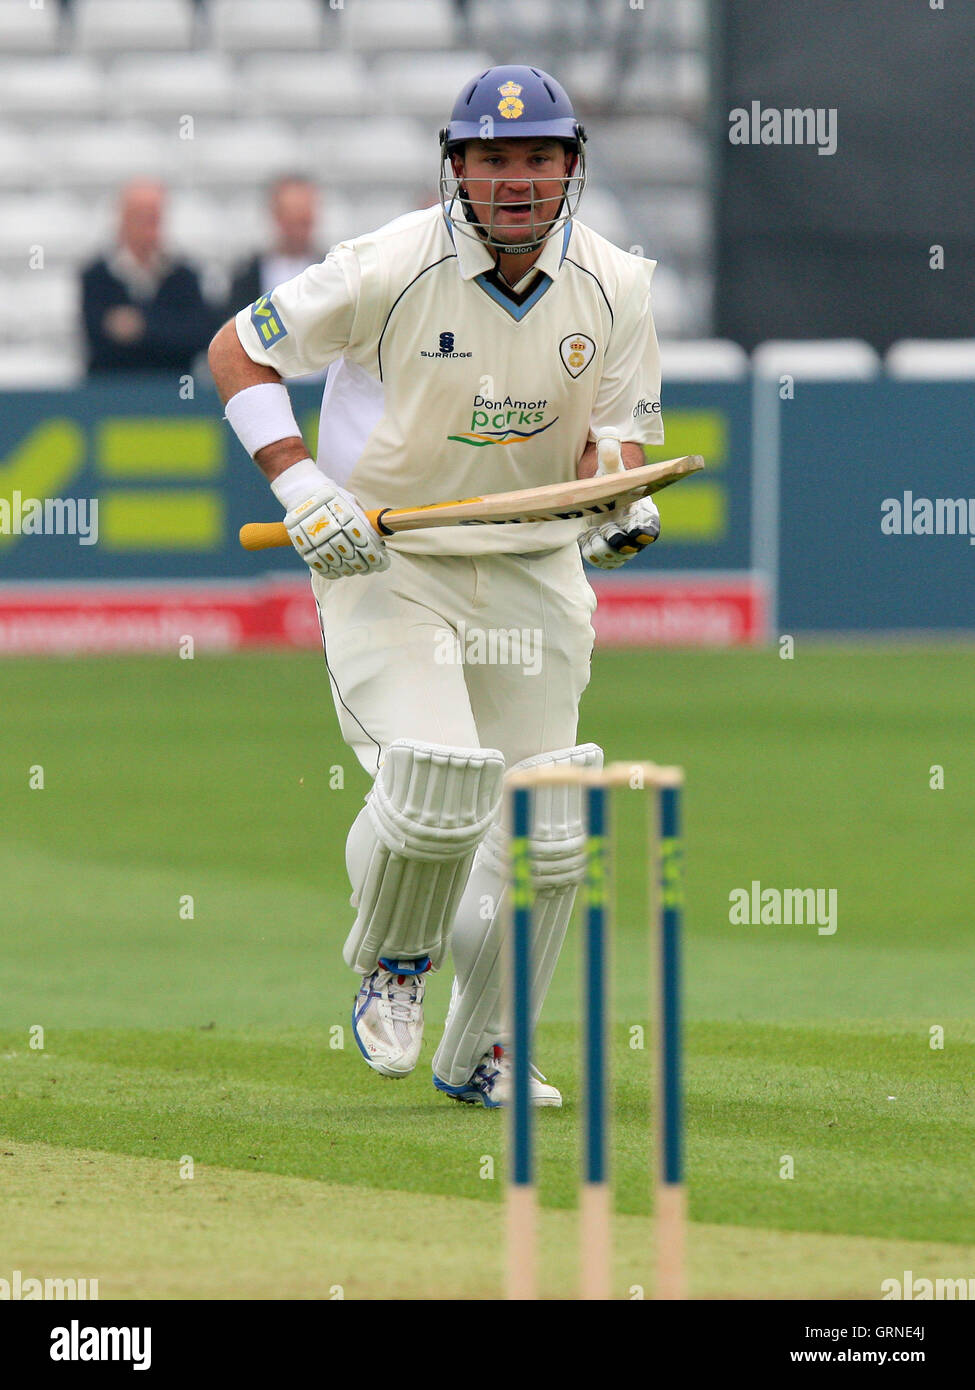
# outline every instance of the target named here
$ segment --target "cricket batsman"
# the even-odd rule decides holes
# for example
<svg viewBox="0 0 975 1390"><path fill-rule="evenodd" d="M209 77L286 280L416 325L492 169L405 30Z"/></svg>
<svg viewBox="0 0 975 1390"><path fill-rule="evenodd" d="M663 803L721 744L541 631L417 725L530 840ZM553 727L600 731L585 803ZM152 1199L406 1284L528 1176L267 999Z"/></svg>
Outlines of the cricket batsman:
<svg viewBox="0 0 975 1390"><path fill-rule="evenodd" d="M271 484L296 548L311 568L330 684L343 737L375 780L348 834L346 857L354 916L343 959L360 980L353 1011L353 1033L366 1064L386 1078L405 1078L419 1061L427 977L450 961L454 980L446 1023L433 1060L433 1085L455 1100L495 1107L509 1100L512 1074L500 972L505 914L504 833L499 821L505 772L538 764L601 765L601 748L577 741L578 704L589 680L595 598L582 564L615 569L659 534L659 514L649 497L622 507L595 526L577 520L413 530L382 539L363 511L569 482L607 467L643 465L643 444L662 444L659 355L649 295L655 263L615 248L574 216L585 184L585 134L560 83L531 66L506 65L483 72L466 84L441 135L440 203L337 246L327 257L238 312L213 338L209 361L232 428ZM534 1018L538 1019L560 952L586 861L579 787L538 788L529 848L535 897ZM308 455L283 382L327 367L317 461ZM561 1093L535 1072L532 1103L558 1107Z"/></svg>

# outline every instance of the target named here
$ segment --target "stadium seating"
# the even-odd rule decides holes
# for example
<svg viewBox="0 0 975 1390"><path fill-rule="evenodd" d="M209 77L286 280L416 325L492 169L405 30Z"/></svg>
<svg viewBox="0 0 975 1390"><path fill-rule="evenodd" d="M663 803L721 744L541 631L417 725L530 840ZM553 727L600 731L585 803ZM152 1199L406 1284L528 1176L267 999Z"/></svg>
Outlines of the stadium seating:
<svg viewBox="0 0 975 1390"><path fill-rule="evenodd" d="M79 51L89 53L110 53L137 52L141 49L184 50L192 46L196 33L196 16L192 0L97 0L75 0L72 7L75 42Z"/></svg>
<svg viewBox="0 0 975 1390"><path fill-rule="evenodd" d="M712 238L707 140L706 0L645 0L642 9L605 0L469 0L465 19L450 0L131 0L48 0L37 10L25 0L0 0L0 277L23 310L39 283L27 267L31 248L43 248L44 266L69 275L111 239L118 188L131 176L159 177L171 187L167 232L174 249L200 263L208 284L225 284L232 263L252 252L267 236L266 185L282 172L306 173L322 185L322 237L325 247L437 199L437 134L462 83L493 62L522 61L527 52L568 86L590 131L589 180L582 215L598 232L660 262L653 287L658 330L669 339L704 334L710 320ZM31 347L58 339L53 375L64 375L64 292L54 283L39 292Z"/></svg>
<svg viewBox="0 0 975 1390"><path fill-rule="evenodd" d="M752 354L752 365L760 376L779 376L784 374L809 380L868 380L878 375L881 369L880 357L870 344L849 338L820 341L771 340L758 346Z"/></svg>
<svg viewBox="0 0 975 1390"><path fill-rule="evenodd" d="M903 340L890 346L885 357L885 368L891 376L902 379L921 380L975 380L975 338L937 341Z"/></svg>
<svg viewBox="0 0 975 1390"><path fill-rule="evenodd" d="M660 341L662 373L665 382L704 380L739 380L747 376L749 368L748 354L737 344L723 339Z"/></svg>
<svg viewBox="0 0 975 1390"><path fill-rule="evenodd" d="M453 41L455 32L449 0L425 0L421 5L409 0L369 0L369 4L351 3L341 14L342 40L356 50L380 49L385 52L412 50L434 51L449 48Z"/></svg>
<svg viewBox="0 0 975 1390"><path fill-rule="evenodd" d="M104 84L101 70L97 63L87 58L63 55L12 61L6 55L0 66L0 89L4 109L35 122L38 118L87 116L101 114L110 95Z"/></svg>
<svg viewBox="0 0 975 1390"><path fill-rule="evenodd" d="M60 27L60 7L56 0L51 0L41 8L34 7L22 0L0 0L0 54L6 55L53 52L59 43Z"/></svg>
<svg viewBox="0 0 975 1390"><path fill-rule="evenodd" d="M218 48L233 53L243 53L284 49L300 52L314 51L322 43L328 41L330 25L323 24L322 6L317 0L210 0L208 15L213 43Z"/></svg>
<svg viewBox="0 0 975 1390"><path fill-rule="evenodd" d="M157 116L174 118L184 113L196 116L203 114L231 115L238 109L239 87L233 65L220 55L204 52L200 53L148 57L144 55L116 59L109 69L107 87L111 94L112 110L115 116Z"/></svg>
<svg viewBox="0 0 975 1390"><path fill-rule="evenodd" d="M30 274L29 267L32 248L41 248L44 266L62 262L79 265L93 253L99 239L109 228L91 214L91 205L82 199L60 191L37 194L5 196L0 224L0 263Z"/></svg>
<svg viewBox="0 0 975 1390"><path fill-rule="evenodd" d="M382 57L373 67L373 89L378 96L382 111L389 115L401 114L424 117L435 126L444 125L445 105L443 93L457 93L471 77L491 66L492 59L488 53L464 51L446 54L417 56L409 54Z"/></svg>
<svg viewBox="0 0 975 1390"><path fill-rule="evenodd" d="M251 56L241 62L239 96L241 107L253 115L289 116L293 118L323 116L359 117L368 115L373 104L375 93L365 64L353 54L315 53Z"/></svg>

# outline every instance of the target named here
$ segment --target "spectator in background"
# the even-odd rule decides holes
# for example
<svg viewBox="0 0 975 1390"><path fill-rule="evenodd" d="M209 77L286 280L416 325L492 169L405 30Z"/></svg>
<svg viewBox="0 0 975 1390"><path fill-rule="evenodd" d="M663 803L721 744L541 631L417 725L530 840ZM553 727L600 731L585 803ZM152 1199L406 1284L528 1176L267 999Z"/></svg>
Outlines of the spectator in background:
<svg viewBox="0 0 975 1390"><path fill-rule="evenodd" d="M232 281L226 317L230 317L243 307L254 302L260 296L305 270L309 265L324 260L325 250L317 243L316 232L319 210L319 193L315 184L300 175L287 175L277 179L270 189L270 213L275 228L273 244L270 248L257 254L238 270Z"/></svg>
<svg viewBox="0 0 975 1390"><path fill-rule="evenodd" d="M166 195L163 185L150 179L129 183L121 193L117 249L87 267L82 273L82 310L88 345L88 373L167 371L188 375L195 357L206 348L218 320L204 299L197 273L187 264L172 259L162 250L162 226Z"/></svg>

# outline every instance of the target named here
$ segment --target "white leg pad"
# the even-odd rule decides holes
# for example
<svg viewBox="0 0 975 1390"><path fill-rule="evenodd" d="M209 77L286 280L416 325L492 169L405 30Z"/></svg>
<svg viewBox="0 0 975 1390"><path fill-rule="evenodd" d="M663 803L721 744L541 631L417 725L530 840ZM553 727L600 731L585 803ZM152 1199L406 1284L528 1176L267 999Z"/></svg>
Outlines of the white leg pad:
<svg viewBox="0 0 975 1390"><path fill-rule="evenodd" d="M506 892L506 834L498 823L491 826L479 849L454 924L452 947L455 977L444 1034L433 1061L434 1073L447 1084L461 1086L468 1080L484 1054L494 1043L506 1044L502 949L507 923ZM535 899L533 925L533 1024L537 1023L565 937L578 885L584 877L586 864L581 787L556 785L536 788L533 793L533 818L528 847ZM588 744L531 757L517 764L511 771L547 764L564 764L588 768L602 767L603 755L598 745Z"/></svg>
<svg viewBox="0 0 975 1390"><path fill-rule="evenodd" d="M377 967L380 957L430 958L432 969L440 966L449 944L450 928L471 869L475 851L499 813L504 767L503 755L498 750L455 748L403 739L390 744L366 802L348 835L346 859L357 916L345 944L343 955L348 966L365 975Z"/></svg>

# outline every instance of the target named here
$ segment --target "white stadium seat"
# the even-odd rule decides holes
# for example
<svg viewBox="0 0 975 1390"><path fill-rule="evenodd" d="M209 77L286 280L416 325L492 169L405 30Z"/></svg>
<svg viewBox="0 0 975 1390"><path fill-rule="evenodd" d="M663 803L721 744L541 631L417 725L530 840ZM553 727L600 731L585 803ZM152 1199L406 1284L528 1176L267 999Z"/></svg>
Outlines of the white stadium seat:
<svg viewBox="0 0 975 1390"><path fill-rule="evenodd" d="M327 183L333 181L371 185L378 180L384 184L398 187L425 188L434 184L439 173L439 158L435 135L421 125L405 119L379 118L369 121L344 122L334 121L314 123L308 127L306 144L321 178Z"/></svg>
<svg viewBox="0 0 975 1390"><path fill-rule="evenodd" d="M36 185L38 168L35 150L36 136L30 128L10 125L0 125L0 188L29 188ZM0 218L0 226L5 215L5 209Z"/></svg>
<svg viewBox="0 0 975 1390"><path fill-rule="evenodd" d="M323 9L318 0L211 0L208 11L212 38L216 47L237 53L241 52L289 49L297 53L313 51L329 39L328 24L323 23ZM345 18L340 10L329 14L328 19L335 29Z"/></svg>
<svg viewBox="0 0 975 1390"><path fill-rule="evenodd" d="M748 355L741 346L729 340L719 339L703 339L701 340L661 341L660 346L662 376L665 384L678 381L742 380L747 376L749 368Z"/></svg>
<svg viewBox="0 0 975 1390"><path fill-rule="evenodd" d="M193 142L177 140L175 131L166 132L150 124L116 120L50 129L37 136L46 177L67 187L95 188L115 187L132 178L147 177L167 180L173 177L181 166L180 158Z"/></svg>
<svg viewBox="0 0 975 1390"><path fill-rule="evenodd" d="M706 104L709 84L707 61L703 53L651 54L640 59L622 78L618 108L625 112L667 111L675 106L703 110Z"/></svg>
<svg viewBox="0 0 975 1390"><path fill-rule="evenodd" d="M249 187L260 185L284 172L312 172L312 158L306 141L299 139L293 127L285 123L266 120L234 121L202 120L197 123L195 140L182 142L178 175L179 182L200 188L236 186Z"/></svg>
<svg viewBox="0 0 975 1390"><path fill-rule="evenodd" d="M880 373L881 365L879 355L867 342L853 339L829 340L770 340L754 348L752 362L756 374L766 377L790 376L807 380L870 380Z"/></svg>
<svg viewBox="0 0 975 1390"><path fill-rule="evenodd" d="M354 49L386 53L399 50L435 50L452 47L455 31L450 0L372 0L354 0L342 13L343 41Z"/></svg>
<svg viewBox="0 0 975 1390"><path fill-rule="evenodd" d="M20 332L30 338L51 338L62 342L72 337L78 330L80 307L79 279L74 271L61 266L12 275L0 275L0 297L11 322L18 324Z"/></svg>
<svg viewBox="0 0 975 1390"><path fill-rule="evenodd" d="M81 345L46 345L26 344L19 347L0 347L0 390L42 390L67 388L78 384L84 375Z"/></svg>
<svg viewBox="0 0 975 1390"><path fill-rule="evenodd" d="M56 50L59 40L60 7L56 0L49 0L41 9L31 5L25 0L0 0L0 54L7 55L18 53L42 53Z"/></svg>
<svg viewBox="0 0 975 1390"><path fill-rule="evenodd" d="M329 194L323 208L323 222L327 243L330 246L377 229L404 214L430 204L421 195L421 186L416 188L370 194L366 191L353 198Z"/></svg>
<svg viewBox="0 0 975 1390"><path fill-rule="evenodd" d="M230 263L256 249L264 240L266 232L264 211L259 198L254 194L238 197L214 197L185 190L173 193L168 204L164 224L164 241L174 252L191 261L197 260L220 261L230 268Z"/></svg>
<svg viewBox="0 0 975 1390"><path fill-rule="evenodd" d="M104 223L93 215L89 203L61 192L4 198L3 211L0 221L0 260L13 269L26 270L31 247L42 247L45 265L64 260L79 263L88 258L100 242L104 229Z"/></svg>
<svg viewBox="0 0 975 1390"><path fill-rule="evenodd" d="M367 112L372 102L375 90L360 60L349 54L307 53L294 55L264 55L246 60L242 65L241 92L245 108L250 115L289 115L304 117L331 115L355 116Z"/></svg>
<svg viewBox="0 0 975 1390"><path fill-rule="evenodd" d="M413 115L429 118L438 128L447 122L456 96L468 81L491 66L491 57L483 52L458 52L444 55L405 55L380 59L373 70L375 78L374 90L378 95L383 113Z"/></svg>
<svg viewBox="0 0 975 1390"><path fill-rule="evenodd" d="M667 180L688 185L702 185L707 177L709 164L708 145L705 135L689 122L676 117L630 118L601 121L591 137L587 151L595 168L624 184Z"/></svg>
<svg viewBox="0 0 975 1390"><path fill-rule="evenodd" d="M678 256L683 261L690 257L701 260L707 258L712 238L712 214L710 200L704 188L652 188L632 202L636 232L634 240L643 248L643 254L662 261Z"/></svg>
<svg viewBox="0 0 975 1390"><path fill-rule="evenodd" d="M109 97L105 89L100 70L92 60L69 56L54 56L41 59L26 59L15 62L5 61L0 65L0 101L4 110L18 117L95 115L102 111Z"/></svg>
<svg viewBox="0 0 975 1390"><path fill-rule="evenodd" d="M631 223L618 197L608 186L588 181L580 208L580 220L611 242L625 250L629 250L634 243Z"/></svg>
<svg viewBox="0 0 975 1390"><path fill-rule="evenodd" d="M893 377L909 380L972 380L975 376L975 339L947 339L943 340L903 340L892 345L887 352L884 363L887 373Z"/></svg>
<svg viewBox="0 0 975 1390"><path fill-rule="evenodd" d="M193 0L74 0L75 45L80 52L111 53L137 52L141 49L186 50L193 46L196 26Z"/></svg>
<svg viewBox="0 0 975 1390"><path fill-rule="evenodd" d="M500 33L510 41L523 44L537 39L549 45L555 35L563 33L568 0L531 0L530 4L522 0L473 0L471 19L474 41L493 47Z"/></svg>
<svg viewBox="0 0 975 1390"><path fill-rule="evenodd" d="M237 109L238 91L235 70L230 62L214 53L184 54L143 56L119 58L111 67L108 78L113 113L123 116L201 114L230 115Z"/></svg>

